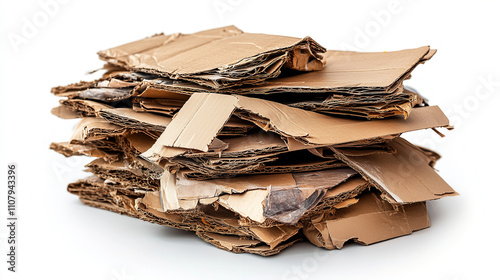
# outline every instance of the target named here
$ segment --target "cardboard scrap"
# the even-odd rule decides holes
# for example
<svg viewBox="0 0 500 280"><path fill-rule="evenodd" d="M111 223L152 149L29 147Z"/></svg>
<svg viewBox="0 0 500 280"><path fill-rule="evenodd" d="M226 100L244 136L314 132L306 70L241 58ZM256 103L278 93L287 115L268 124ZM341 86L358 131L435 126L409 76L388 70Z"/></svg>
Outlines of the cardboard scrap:
<svg viewBox="0 0 500 280"><path fill-rule="evenodd" d="M285 105L269 101L241 96L232 96L217 94L206 94L198 93L192 95L186 105L172 121L170 129L166 130L151 149L142 156L158 162L167 147L207 151L208 147L232 112L236 114L243 119L250 121L264 130L274 132L280 135L285 139L291 139L307 145L327 146L387 136L425 128L449 127L449 122L438 106L416 108L410 119L395 118L384 120L375 120L368 122L362 120L337 118L299 109L289 107ZM216 122L209 121L215 110L220 110L225 109Z"/></svg>
<svg viewBox="0 0 500 280"><path fill-rule="evenodd" d="M430 128L442 136L439 127L451 129L448 119L438 106L429 106L422 96L403 85L417 66L429 60L437 52L428 46L398 51L369 53L327 50L309 37L299 38L261 34L245 33L232 25L190 34L160 34L99 52L99 58L105 61L102 78L53 88L52 93L61 98L59 106L52 109L53 114L64 119L81 118L68 142L51 143L50 148L65 156L88 156L96 158L85 166L93 176L68 184L68 191L78 196L84 204L130 216L161 225L189 231L203 240L226 251L267 256L274 255L298 242L307 241L327 249L339 249L351 241L366 245L404 235L430 226L426 205L427 201L457 194L438 174L434 167L441 155L424 147L415 146L400 136L406 132Z"/></svg>
<svg viewBox="0 0 500 280"><path fill-rule="evenodd" d="M347 241L353 240L358 243L366 245L407 234L430 226L430 223L424 201L400 207L395 210L391 204L383 200L374 193L368 193L361 196L357 202L353 205L342 209L338 209L331 217L325 217L321 220L312 222L304 232L309 239L314 239L314 244L329 249L341 249Z"/></svg>
<svg viewBox="0 0 500 280"><path fill-rule="evenodd" d="M298 41L300 39L259 34L246 34L234 27L225 27L191 34L158 35L100 52L100 57L112 63L132 70L126 70L117 66L113 68L105 67L108 71L103 77L92 82L82 82L52 89L53 93L62 97L88 99L105 102L132 102L134 110L174 115L191 94L198 92L206 92L248 95L283 103L293 107L329 114L349 115L367 118L382 118L398 115L408 116L412 108L424 104L423 99L416 93L403 89L403 82L417 66L429 60L437 52L428 46L398 51L370 53L328 50L323 58L311 54L320 49L316 43L306 38L299 45L307 41L306 46L295 46L286 59L292 62L291 69L302 69L305 64L309 70L324 67L323 71L312 71L307 73L288 71L280 76L280 67L272 53L280 49L281 45ZM251 84L242 81L245 71L252 75ZM195 71L207 71L211 66L217 74L204 74ZM186 71L196 76L195 81L186 76ZM242 59L239 64L230 63L236 59ZM222 73L228 74L231 78L221 78ZM243 58L258 52L263 54ZM261 56L273 56L266 60ZM284 67L290 67L289 63L285 63ZM209 53L211 59L205 59ZM268 47L273 48L266 53ZM266 79L262 75L270 75ZM327 59L330 63L324 64Z"/></svg>
<svg viewBox="0 0 500 280"><path fill-rule="evenodd" d="M99 52L100 58L110 63L129 69L140 72L150 73L175 79L187 80L215 88L221 88L257 82L278 76L282 67L302 71L311 71L323 69L322 53L327 51L308 36L303 39L271 35L245 33L233 26L229 26L186 35L185 34L159 35Z"/></svg>
<svg viewBox="0 0 500 280"><path fill-rule="evenodd" d="M361 173L365 179L369 181L392 200L398 203L411 203L437 199L444 196L458 195L435 171L430 165L431 160L419 149L402 138L396 138L389 141L389 145L394 148L396 152L392 154L382 153L363 155L359 156L342 153L341 149L336 150L336 155L354 169Z"/></svg>

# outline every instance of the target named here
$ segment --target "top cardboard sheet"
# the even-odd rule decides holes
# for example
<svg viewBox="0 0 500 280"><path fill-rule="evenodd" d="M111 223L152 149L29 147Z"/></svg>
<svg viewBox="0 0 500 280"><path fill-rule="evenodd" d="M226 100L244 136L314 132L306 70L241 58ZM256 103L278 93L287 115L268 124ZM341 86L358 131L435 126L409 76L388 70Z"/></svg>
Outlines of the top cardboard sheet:
<svg viewBox="0 0 500 280"><path fill-rule="evenodd" d="M245 33L233 26L229 26L186 35L185 34L159 35L148 38L99 52L100 58L113 64L136 71L150 73L170 78L190 81L214 88L222 88L245 84L250 84L276 77L280 74L281 68L284 67L300 71L309 71L322 70L324 65L322 54L327 50L321 46L309 37L302 39L290 37L260 34Z"/></svg>

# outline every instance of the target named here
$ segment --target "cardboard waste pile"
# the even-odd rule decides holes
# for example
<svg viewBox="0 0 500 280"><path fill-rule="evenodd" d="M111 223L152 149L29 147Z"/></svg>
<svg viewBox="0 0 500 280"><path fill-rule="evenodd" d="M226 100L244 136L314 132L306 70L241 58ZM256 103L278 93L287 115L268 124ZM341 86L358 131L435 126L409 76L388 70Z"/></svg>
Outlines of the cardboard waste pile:
<svg viewBox="0 0 500 280"><path fill-rule="evenodd" d="M63 98L52 113L64 119L81 118L69 142L51 144L52 149L66 156L84 155L97 158L86 166L93 176L69 184L68 191L79 196L83 203L155 223L195 232L203 240L228 251L273 255L297 242L307 240L317 246L329 249L340 248L348 241L369 244L407 234L430 226L425 201L457 194L432 168L440 156L433 151L413 145L399 136L403 133L424 129L451 128L447 118L437 106L428 106L421 96L403 87L403 83L417 66L431 58L436 51L426 47L391 52L369 53L327 50L312 39L245 33L231 26L189 34L158 35L99 52L99 57L106 62L102 79L53 88L53 94Z"/></svg>

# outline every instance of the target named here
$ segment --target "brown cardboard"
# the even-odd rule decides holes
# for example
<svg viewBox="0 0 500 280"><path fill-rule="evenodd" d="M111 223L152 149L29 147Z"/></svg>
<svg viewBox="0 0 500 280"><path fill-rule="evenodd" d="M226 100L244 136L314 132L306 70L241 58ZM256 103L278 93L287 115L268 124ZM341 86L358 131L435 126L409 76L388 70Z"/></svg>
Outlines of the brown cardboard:
<svg viewBox="0 0 500 280"><path fill-rule="evenodd" d="M349 156L343 153L341 149L335 150L337 156L351 167L359 172L367 180L379 189L388 199L397 203L411 203L424 201L457 194L436 172L429 164L432 161L417 147L415 147L402 138L396 138L387 142L395 151L395 153L379 153L356 156Z"/></svg>
<svg viewBox="0 0 500 280"><path fill-rule="evenodd" d="M134 167L130 165L124 160L109 163L101 159L96 159L85 166L90 169L94 175L104 180L110 180L121 183L121 184L130 185L148 190L158 190L160 185L159 178L161 174L159 170L156 171L152 170L145 170L138 167Z"/></svg>
<svg viewBox="0 0 500 280"><path fill-rule="evenodd" d="M78 156L85 155L93 157L103 158L106 162L111 162L119 160L120 156L119 154L106 152L98 148L89 145L85 145L71 144L68 142L61 142L57 143L51 143L49 148L67 157L74 156Z"/></svg>
<svg viewBox="0 0 500 280"><path fill-rule="evenodd" d="M117 125L112 124L103 119L88 117L90 118L83 118L77 125L71 138L70 143L77 143L75 144L84 143L89 141L105 139L111 135L121 135L125 132L125 128Z"/></svg>
<svg viewBox="0 0 500 280"><path fill-rule="evenodd" d="M370 118L379 118L402 114L407 116L412 107L422 102L417 94L402 90L402 82L417 65L426 61L435 54L435 50L430 50L428 47L391 52L369 53L363 53L339 51L328 51L325 57L329 62L323 71L288 76L270 80L258 85L247 86L235 89L220 89L219 93L231 93L261 95L260 97L286 103L291 106L320 112L329 113L355 115ZM155 91L154 98L167 98L176 92L186 94L191 94L197 92L214 92L209 89L185 82L173 83L160 79L155 79L150 81L146 80L138 87L140 96L149 96L148 91ZM173 103L166 108L171 106L180 107L179 103Z"/></svg>
<svg viewBox="0 0 500 280"><path fill-rule="evenodd" d="M329 249L341 249L347 241L353 240L357 243L368 245L377 242L396 237L409 234L413 232L430 226L430 224L425 204L422 202L401 206L395 210L391 205L380 198L374 193L368 193L360 197L359 201L351 206L337 210L333 217L314 224L316 232L310 227L305 232L307 237L314 240L315 245Z"/></svg>
<svg viewBox="0 0 500 280"><path fill-rule="evenodd" d="M210 202L217 202L222 206L242 216L261 224L266 222L266 218L285 224L296 224L303 215L318 204L329 189L334 187L356 174L353 170L346 168L300 173L268 175L257 175L225 179L217 179L200 182L191 180L165 172L166 179L161 181L161 196L164 211L171 211L179 209L194 209L201 199L214 197L219 198ZM337 203L344 198L337 195Z"/></svg>
<svg viewBox="0 0 500 280"><path fill-rule="evenodd" d="M224 232L225 236L228 234L235 234L236 240L247 240L243 242L236 242L239 246L244 245L248 241L252 244L258 244L258 248L251 248L249 252L265 255L269 255L270 252L276 253L289 246L283 246L289 242L294 243L298 240L296 236L299 228L291 226L278 226L267 228L263 228L256 226L245 229L238 230L237 223L230 222L231 215L226 217L220 215L219 211L210 211L210 207L206 209L199 209L205 214L205 219L199 220L193 219L188 212L184 215L160 212L158 208L161 207L159 203L158 196L153 192L142 193L135 189L126 189L122 184L107 183L95 177L90 177L68 185L68 190L72 193L78 195L83 203L95 207L139 218L147 221L172 226L177 228L196 231L198 235L218 236L211 234L217 232ZM210 224L219 223L215 228Z"/></svg>
<svg viewBox="0 0 500 280"><path fill-rule="evenodd" d="M287 153L283 152L271 153L255 156L232 158L185 158L181 156L170 159L170 163L177 164L182 168L190 169L181 174L187 178L191 178L201 180L213 178L227 178L247 174L264 174L313 171L346 166L336 158L323 158L315 156L306 150Z"/></svg>
<svg viewBox="0 0 500 280"><path fill-rule="evenodd" d="M86 155L98 158L86 166L93 176L68 185L68 191L78 196L84 204L127 215L161 225L191 231L207 242L230 252L245 252L266 256L275 254L306 237L312 244L329 249L341 248L349 241L368 244L407 234L430 225L424 201L457 194L436 173L433 166L440 157L436 152L413 145L399 137L404 132L430 128L442 136L437 127L451 128L447 118L437 106L429 106L422 96L402 86L418 65L429 60L436 52L428 47L390 52L366 53L343 51L327 51L309 37L302 39L270 35L245 33L230 26L191 34L158 35L100 52L99 57L107 62L101 70L105 72L100 79L51 89L55 95L64 98L51 113L62 118L81 118L69 142L52 143L50 148L66 156Z"/></svg>
<svg viewBox="0 0 500 280"><path fill-rule="evenodd" d="M424 107L414 109L411 117L406 120L402 118L392 118L385 120L375 120L369 121L332 117L312 112L289 107L282 104L246 97L238 96L238 107L239 111L235 113L242 118L255 123L265 130L269 130L278 133L284 137L293 138L306 144L325 145L332 145L385 136L407 132L426 128L445 127L449 127L449 122L447 118L437 106Z"/></svg>
<svg viewBox="0 0 500 280"><path fill-rule="evenodd" d="M325 146L345 143L367 139L387 136L424 128L449 127L449 121L439 108L435 106L416 108L411 117L406 120L402 118L393 118L385 120L376 120L368 121L332 117L291 107L278 103L254 98L216 94L205 94L197 93L192 96L174 119L152 148L142 155L152 160L156 160L162 153L163 147L169 147L207 151L208 147L232 112L236 110L235 114L242 118L252 122L264 130L275 132L286 138L290 138L308 145L320 145Z"/></svg>
<svg viewBox="0 0 500 280"><path fill-rule="evenodd" d="M286 224L296 224L302 218L305 213L316 206L322 200L329 189L334 188L357 173L347 167L341 169L333 169L315 172L297 173L293 174L297 187L295 188L283 187L279 185L270 187L270 191L266 199L263 212L265 217Z"/></svg>
<svg viewBox="0 0 500 280"><path fill-rule="evenodd" d="M135 208L135 196L134 192L113 189L110 184L106 184L103 180L95 177L89 177L68 185L68 190L70 193L78 195L82 202L91 206L123 214L134 217L138 217L139 214Z"/></svg>
<svg viewBox="0 0 500 280"><path fill-rule="evenodd" d="M287 248L291 246L300 240L299 238L293 239L282 244L278 246L273 249L268 245L263 244L263 243L256 240L241 239L241 238L234 236L217 234L215 233L209 233L197 232L197 235L205 241L212 244L217 247L224 250L236 253L243 253L243 252L261 255L264 256L269 256L274 255Z"/></svg>
<svg viewBox="0 0 500 280"><path fill-rule="evenodd" d="M119 70L106 73L104 77L92 82L83 82L53 89L54 93L59 96L74 97L110 102L128 99L137 95L141 97L133 98L134 108L141 111L165 113L172 116L182 105L187 95L197 92L210 92L248 94L284 103L291 106L324 113L358 116L368 118L381 118L397 115L407 116L413 107L423 102L418 94L403 90L402 83L416 66L428 60L435 54L435 50L425 47L420 48L389 52L362 53L343 51L328 51L325 57L330 62L323 71L315 71L303 74L287 75L266 81L258 85L249 85L242 87L216 90L185 81L178 81L149 74ZM124 53L114 55L124 55L129 52L125 49ZM168 52L167 45L161 50ZM187 37L194 35L175 35ZM164 38L176 37L172 35Z"/></svg>
<svg viewBox="0 0 500 280"><path fill-rule="evenodd" d="M329 50L324 57L327 62L323 70L304 73L271 79L257 85L249 85L235 89L219 89L219 93L257 94L294 93L308 93L321 92L357 94L367 94L375 92L383 93L393 92L408 75L418 64L428 61L436 52L427 46L418 48L389 52L358 52ZM172 83L165 79L160 78L145 82L143 86L148 85L156 88L163 89L167 92L189 93L202 92L214 92L201 86L182 81L177 83ZM161 92L157 92L156 98L162 98Z"/></svg>
<svg viewBox="0 0 500 280"><path fill-rule="evenodd" d="M324 63L321 54L327 50L308 37L302 39L271 35L244 33L233 26L229 26L186 35L185 34L161 35L155 36L110 49L99 52L100 58L110 63L136 71L150 73L174 79L188 80L214 88L222 88L243 84L254 83L278 76L282 67L303 71L322 70Z"/></svg>
<svg viewBox="0 0 500 280"><path fill-rule="evenodd" d="M170 122L171 118L155 114L149 113L139 113L129 108L106 108L98 111L98 116L106 120L111 123L133 129L150 131L163 132L165 128Z"/></svg>

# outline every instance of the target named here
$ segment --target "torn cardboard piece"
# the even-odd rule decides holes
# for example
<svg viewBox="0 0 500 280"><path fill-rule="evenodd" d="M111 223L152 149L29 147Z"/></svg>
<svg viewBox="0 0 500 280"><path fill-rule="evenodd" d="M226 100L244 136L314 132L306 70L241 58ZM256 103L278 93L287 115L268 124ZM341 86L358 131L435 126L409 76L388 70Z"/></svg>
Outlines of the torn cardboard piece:
<svg viewBox="0 0 500 280"><path fill-rule="evenodd" d="M218 234L216 233L211 233L197 232L197 235L205 241L221 249L232 252L237 253L248 253L257 254L263 256L269 256L274 255L287 248L291 246L302 239L296 238L288 241L278 246L273 249L268 245L264 244L258 240L246 239L242 239L236 236Z"/></svg>
<svg viewBox="0 0 500 280"><path fill-rule="evenodd" d="M216 90L185 81L178 81L145 73L120 71L105 74L107 78L102 78L92 82L83 82L53 89L54 94L71 98L91 99L105 102L132 101L135 110L173 115L178 111L189 95L198 92L214 92L231 94L249 95L286 104L290 106L330 114L348 115L369 118L382 118L398 115L408 116L413 107L422 104L423 100L418 94L403 89L403 81L408 78L415 67L431 58L436 52L427 47L390 52L363 53L340 51L328 51L325 57L332 62L322 71L316 71L303 74L289 74L264 82L263 84Z"/></svg>
<svg viewBox="0 0 500 280"><path fill-rule="evenodd" d="M328 190L340 184L356 174L352 169L344 168L311 172L247 176L228 179L217 179L205 181L193 181L174 174L164 173L165 179L161 181L161 196L163 211L170 211L195 209L201 199L216 198L210 202L217 203L241 216L262 224L269 218L282 224L295 225L303 215L318 204Z"/></svg>
<svg viewBox="0 0 500 280"><path fill-rule="evenodd" d="M163 172L161 168L153 169L153 166L146 166L146 164L141 165L139 164L132 165L124 160L109 163L101 159L96 159L85 166L96 176L104 180L110 180L127 185L133 185L133 186L148 190L158 190L160 186L159 179Z"/></svg>
<svg viewBox="0 0 500 280"><path fill-rule="evenodd" d="M305 235L315 245L329 249L341 249L346 242L353 240L354 242L366 245L396 237L409 234L413 232L430 226L427 210L424 202L410 204L394 209L392 205L383 200L374 193L367 193L360 197L358 202L351 206L337 210L332 217L307 225L304 231Z"/></svg>
<svg viewBox="0 0 500 280"><path fill-rule="evenodd" d="M140 217L135 207L135 198L140 197L140 194L136 194L132 191L127 191L116 189L111 186L114 184L109 184L102 180L96 177L89 177L68 185L68 191L73 194L78 195L82 202L88 205L106 210L134 217Z"/></svg>
<svg viewBox="0 0 500 280"><path fill-rule="evenodd" d="M433 161L420 149L412 145L402 138L396 138L388 141L389 145L395 149L396 153L380 153L364 155L347 155L340 149L334 149L337 156L352 168L356 170L368 181L379 189L383 194L384 198L396 203L411 203L437 199L445 196L458 195L436 172L429 164Z"/></svg>
<svg viewBox="0 0 500 280"><path fill-rule="evenodd" d="M149 73L174 79L186 80L214 88L222 88L245 84L251 84L279 76L282 67L302 71L309 71L322 70L324 63L321 54L327 51L308 36L303 39L272 35L244 33L233 26L223 27L191 34L158 35L117 47L99 52L100 58L110 63L135 71Z"/></svg>
<svg viewBox="0 0 500 280"><path fill-rule="evenodd" d="M68 142L61 142L57 143L51 143L49 148L67 157L74 156L80 156L84 155L94 157L103 158L106 162L111 162L119 160L121 154L113 153L108 153L95 147L89 145L85 145L71 144Z"/></svg>
<svg viewBox="0 0 500 280"><path fill-rule="evenodd" d="M217 94L205 94L197 93L192 96L150 150L143 154L144 158L156 161L161 157L164 147L169 147L207 151L210 144L233 112L241 118L252 122L264 130L274 132L286 139L293 139L306 145L327 146L398 134L405 132L427 128L448 127L449 121L439 108L435 106L416 108L410 119L394 118L383 120L366 121L333 117L286 106L282 104L269 101L241 96L232 96ZM218 113L214 117L214 112Z"/></svg>
<svg viewBox="0 0 500 280"><path fill-rule="evenodd" d="M178 165L182 168L186 168L181 175L187 178L201 180L216 178L229 178L242 175L251 174L268 174L297 172L316 171L347 166L336 158L324 158L318 157L305 150L302 151L298 151L286 153L282 152L266 154L257 156L234 158L215 158L201 159L178 157L170 159L170 163Z"/></svg>
<svg viewBox="0 0 500 280"><path fill-rule="evenodd" d="M324 59L328 61L322 71L316 71L304 73L291 73L285 76L263 82L256 85L247 85L236 88L220 89L216 92L202 86L183 81L174 83L165 78L146 80L139 86L141 92L149 88L157 90L162 89L165 91L156 92L155 98L168 98L173 93L190 94L198 92L207 92L246 95L264 95L260 97L266 99L265 95L288 93L302 93L308 95L315 93L357 94L362 95L389 93L394 92L396 88L401 87L402 81L409 77L409 73L419 64L426 62L437 52L426 46L418 48L388 52L360 52L328 50Z"/></svg>

